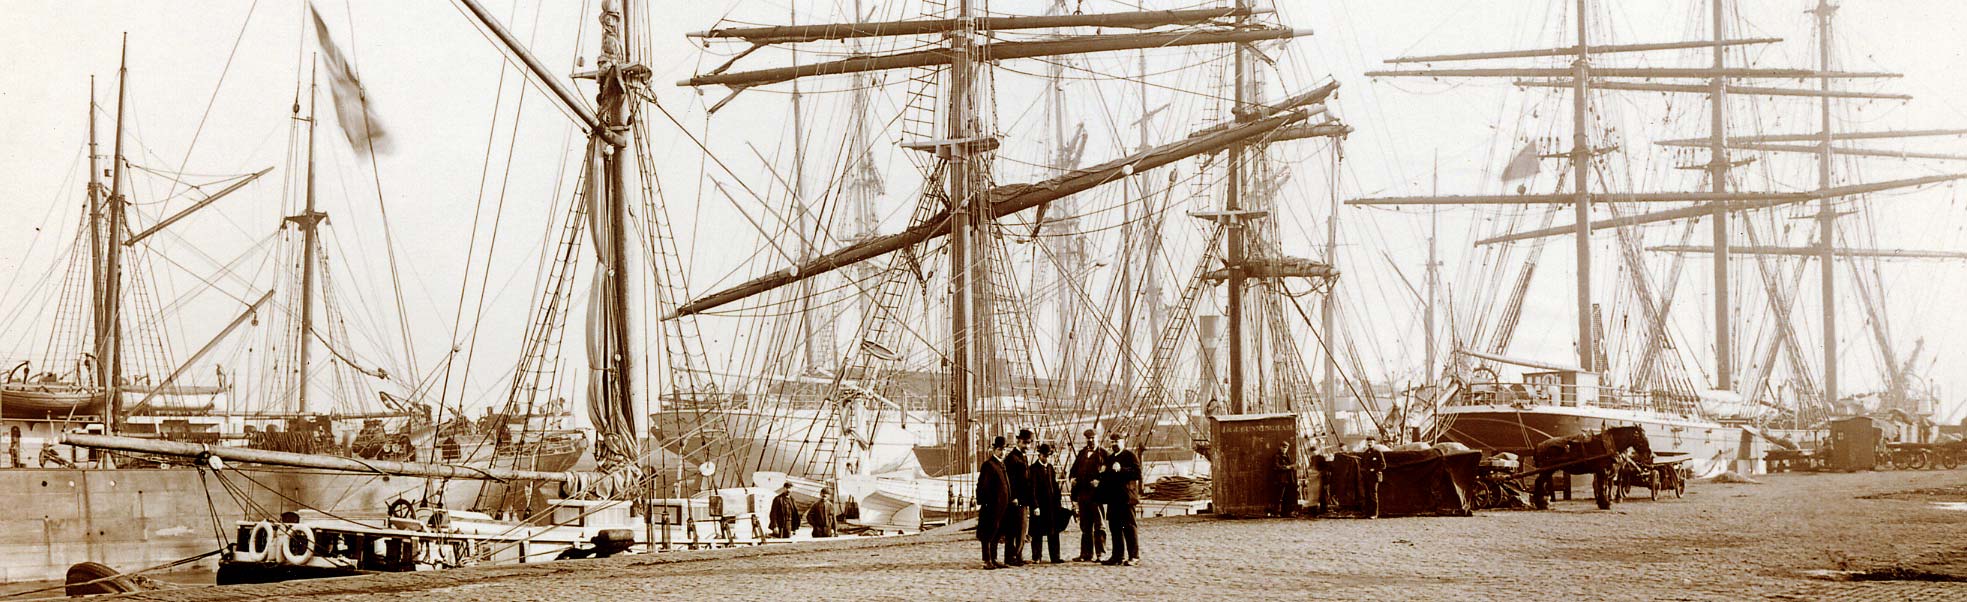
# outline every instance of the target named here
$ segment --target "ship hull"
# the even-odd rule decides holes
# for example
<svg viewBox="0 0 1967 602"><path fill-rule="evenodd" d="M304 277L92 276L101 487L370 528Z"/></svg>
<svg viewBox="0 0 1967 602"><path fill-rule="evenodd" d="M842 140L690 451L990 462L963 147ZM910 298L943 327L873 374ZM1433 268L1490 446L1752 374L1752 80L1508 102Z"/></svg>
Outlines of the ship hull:
<svg viewBox="0 0 1967 602"><path fill-rule="evenodd" d="M825 451L832 444L837 426L820 410L798 409L773 412L742 410L707 411L681 410L657 412L651 415L652 424L666 448L683 456L703 455L701 434L717 433L724 443L710 443L710 452L725 459L717 464L750 473L759 471L780 472L804 478L823 478L832 472ZM936 425L927 415L905 415L895 410L884 410L875 422L864 472L875 474L918 470L913 447L936 441Z"/></svg>
<svg viewBox="0 0 1967 602"><path fill-rule="evenodd" d="M265 467L229 468L220 476L200 476L198 469L181 468L0 469L0 503L11 509L0 523L0 582L60 580L72 564L93 561L120 568L154 566L211 551L215 515L220 525L266 517L245 515L224 486L229 483L246 494L249 504L273 513L305 510L302 503L329 512L380 512L394 499L421 497L424 480ZM477 481L453 481L445 486L445 496L454 506L469 505L477 495ZM182 570L216 570L216 559L205 559Z"/></svg>
<svg viewBox="0 0 1967 602"><path fill-rule="evenodd" d="M1437 427L1441 440L1455 442L1485 451L1523 453L1544 440L1600 430L1614 426L1641 426L1645 431L1652 449L1671 458L1684 457L1696 476L1711 476L1725 471L1737 456L1743 434L1742 429L1706 420L1652 412L1593 407L1543 405L1527 406L1497 405L1443 407L1437 414Z"/></svg>

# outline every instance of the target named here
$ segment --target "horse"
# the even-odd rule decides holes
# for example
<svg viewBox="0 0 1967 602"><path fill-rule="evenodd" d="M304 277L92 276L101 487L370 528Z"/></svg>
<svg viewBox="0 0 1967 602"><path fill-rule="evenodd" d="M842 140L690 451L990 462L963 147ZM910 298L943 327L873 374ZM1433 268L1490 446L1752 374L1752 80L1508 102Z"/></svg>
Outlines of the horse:
<svg viewBox="0 0 1967 602"><path fill-rule="evenodd" d="M1642 465L1650 465L1654 458L1642 426L1615 426L1596 432L1549 439L1536 445L1533 456L1536 465L1541 469L1536 479L1533 495L1533 503L1537 509L1547 509L1554 472L1561 470L1569 475L1593 474L1594 499L1600 509L1610 509L1612 501L1613 491L1620 454L1632 451L1632 460Z"/></svg>

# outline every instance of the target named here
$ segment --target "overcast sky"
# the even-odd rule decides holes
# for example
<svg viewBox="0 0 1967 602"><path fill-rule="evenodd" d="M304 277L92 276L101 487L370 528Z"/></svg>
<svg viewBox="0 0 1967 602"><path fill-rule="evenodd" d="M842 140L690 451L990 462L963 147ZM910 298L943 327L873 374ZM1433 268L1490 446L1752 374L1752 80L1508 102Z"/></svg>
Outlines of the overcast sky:
<svg viewBox="0 0 1967 602"><path fill-rule="evenodd" d="M272 268L252 250L295 207L291 112L316 47L300 0L188 4L118 1L55 3L0 0L10 34L0 39L0 157L0 284L0 355L28 357L46 344L51 271L81 215L90 75L94 75L107 154L119 38L130 34L127 157L135 164L197 183L275 166L275 172L153 242L183 268L154 264L163 301L190 318L171 321L171 343L183 358L272 281ZM496 395L517 348L554 199L567 197L579 137L566 113L522 77L457 6L444 0L380 3L323 0L319 6L344 51L351 52L394 149L369 162L322 120L317 197L331 216L331 253L349 270L341 284L357 353L405 370L377 202L379 187L395 236L417 369L431 375L452 346L465 350L453 363L477 370L465 396L475 404ZM1426 193L1437 169L1442 192L1497 193L1506 189L1493 175L1526 139L1568 136L1568 104L1563 92L1519 92L1502 81L1373 80L1361 74L1395 56L1567 45L1570 1L1280 1L1277 20L1315 32L1274 53L1270 94L1305 89L1330 76L1344 84L1334 110L1358 131L1346 142L1340 188L1346 197ZM1854 88L1912 93L1914 101L1851 103L1839 113L1849 129L1967 127L1967 84L1958 77L1967 46L1958 34L1967 6L1944 0L1851 3L1838 13L1836 41L1842 68L1904 72L1903 78ZM795 8L783 1L670 3L648 24L657 97L760 196L779 199L763 165L789 162L785 84L747 92L708 121L702 108L725 94L669 85L723 60L734 47L691 45L681 34L730 22L783 22ZM1420 362L1417 304L1401 280L1419 281L1427 222L1416 213L1347 209L1342 215L1345 325L1372 379L1411 379ZM735 190L733 201L706 193L705 182L735 183L667 121L654 124L656 169L691 258L695 294L779 267L754 256L763 238L735 208L769 217L764 200ZM1889 338L1902 356L1924 338L1923 372L1953 392L1967 377L1959 343L1967 328L1955 309L1967 264L1884 264ZM1702 97L1630 94L1601 97L1601 139L1645 150L1625 178L1626 189L1695 189L1698 175L1670 168L1698 156L1652 152L1646 140L1705 133ZM1475 321L1500 301L1492 264L1524 258L1471 249L1468 241L1538 220L1542 211L1457 209L1440 217L1443 270L1459 322ZM1880 198L1844 234L1853 244L1957 250L1963 216L1951 187ZM1552 244L1511 353L1559 362L1573 358L1569 244ZM591 2L486 1L555 70L574 72L576 52L593 53ZM1730 19L1736 37L1783 37L1784 43L1735 55L1765 67L1814 66L1809 0L1745 0ZM1702 39L1709 34L1706 2L1607 3L1594 11L1596 44ZM1330 190L1327 147L1305 143L1278 151L1294 176L1281 218L1287 252L1315 255ZM1674 300L1676 343L1700 381L1712 378L1709 277L1703 262L1688 262ZM1043 65L1001 64L996 112L1011 158L1037 159L1036 95L1027 93ZM1087 162L1117 156L1140 102L1101 96L1113 89L1084 84L1071 102L1093 134ZM1847 284L1840 313L1847 393L1875 388L1881 379L1866 316ZM1771 331L1753 263L1736 263L1736 302L1745 307L1738 364L1755 364ZM1814 132L1816 112L1803 103L1740 101L1736 132ZM810 84L809 137L821 149L838 142L847 85L836 79ZM148 172L131 177L142 225L187 205L168 179ZM1815 186L1807 164L1777 157L1740 186L1790 191ZM1148 97L1198 121L1197 78L1169 74ZM1609 237L1602 237L1599 289L1613 321L1636 310L1610 299L1624 293ZM1815 272L1801 280L1798 326L1807 345L1817 345ZM1934 173L1945 167L1883 160L1844 181ZM1755 218L1794 245L1810 240L1811 228L1789 213ZM904 155L882 151L891 197L915 190ZM797 5L801 22L842 18L851 2L832 0ZM1130 57L1104 57L1077 63L1077 75L1131 72ZM705 334L721 349L741 348L742 328L713 321ZM1704 66L1702 50L1617 63ZM916 4L868 3L875 18L913 17ZM1163 142L1200 125L1193 121L1155 125L1150 137ZM1046 2L991 2L994 12L1038 14ZM1039 178L1039 170L1013 164L998 168L1003 182ZM1900 147L1967 154L1951 137ZM789 54L764 50L741 66L783 65ZM1156 51L1156 66L1179 66L1196 53ZM887 230L900 228L902 199L881 208ZM1647 245L1678 241L1679 228L1645 231ZM1531 186L1547 192L1557 185L1553 161ZM1084 12L1122 10L1127 4L1087 0Z"/></svg>

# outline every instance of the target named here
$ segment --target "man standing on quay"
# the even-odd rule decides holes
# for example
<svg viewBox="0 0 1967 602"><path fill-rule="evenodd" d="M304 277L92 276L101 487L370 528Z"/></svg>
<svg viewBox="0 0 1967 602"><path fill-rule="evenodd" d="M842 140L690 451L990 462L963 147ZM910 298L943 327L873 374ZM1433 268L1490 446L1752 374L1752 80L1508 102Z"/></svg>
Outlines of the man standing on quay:
<svg viewBox="0 0 1967 602"><path fill-rule="evenodd" d="M1003 524L1010 509L1011 499L1010 483L1002 459L1006 452L1004 436L995 436L991 445L991 451L979 468L975 496L979 508L976 534L982 545L982 556L985 569L1004 568L997 555L998 544L1003 536Z"/></svg>
<svg viewBox="0 0 1967 602"><path fill-rule="evenodd" d="M1071 482L1069 493L1076 507L1081 534L1078 554L1074 562L1092 562L1104 555L1107 533L1104 527L1097 489L1099 475L1106 461L1106 453L1097 445L1096 430L1089 428L1084 431L1085 445L1078 450L1067 472Z"/></svg>
<svg viewBox="0 0 1967 602"><path fill-rule="evenodd" d="M1140 463L1135 453L1124 447L1124 438L1117 432L1108 435L1107 459L1098 479L1098 489L1105 506L1109 530L1112 534L1113 555L1102 564L1134 566L1138 565L1139 547L1136 525L1135 508L1139 501L1139 482L1142 476Z"/></svg>
<svg viewBox="0 0 1967 602"><path fill-rule="evenodd" d="M1011 505L1003 521L1006 546L1005 563L1011 566L1020 566L1024 564L1024 542L1027 532L1027 509L1031 507L1029 475L1030 467L1029 456L1033 433L1027 428L1018 433L1016 447L1009 452L1004 461L1004 468L1008 475L1011 497Z"/></svg>
<svg viewBox="0 0 1967 602"><path fill-rule="evenodd" d="M1032 463L1028 479L1030 488L1030 519L1028 523L1031 536L1032 562L1042 562L1048 550L1053 564L1061 563L1059 535L1065 526L1059 522L1062 511L1056 470L1052 464L1053 448L1048 443L1037 446L1038 460Z"/></svg>

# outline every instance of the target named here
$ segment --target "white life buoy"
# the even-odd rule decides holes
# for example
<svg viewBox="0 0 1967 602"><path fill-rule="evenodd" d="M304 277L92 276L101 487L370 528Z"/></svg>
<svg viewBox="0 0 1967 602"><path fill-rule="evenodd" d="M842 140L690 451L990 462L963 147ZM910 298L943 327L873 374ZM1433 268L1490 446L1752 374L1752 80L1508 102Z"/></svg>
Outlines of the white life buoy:
<svg viewBox="0 0 1967 602"><path fill-rule="evenodd" d="M259 521L250 527L246 535L235 547L232 554L232 560L236 562L261 562L265 560L267 550L274 542L272 525L266 521Z"/></svg>
<svg viewBox="0 0 1967 602"><path fill-rule="evenodd" d="M290 565L304 565L313 559L316 541L314 532L308 526L296 524L290 526L286 537L282 539L278 548L279 559L284 563ZM300 548L297 552L296 547Z"/></svg>

